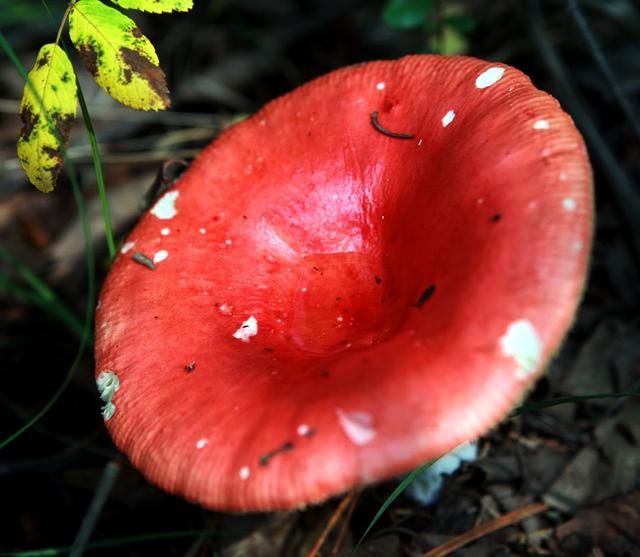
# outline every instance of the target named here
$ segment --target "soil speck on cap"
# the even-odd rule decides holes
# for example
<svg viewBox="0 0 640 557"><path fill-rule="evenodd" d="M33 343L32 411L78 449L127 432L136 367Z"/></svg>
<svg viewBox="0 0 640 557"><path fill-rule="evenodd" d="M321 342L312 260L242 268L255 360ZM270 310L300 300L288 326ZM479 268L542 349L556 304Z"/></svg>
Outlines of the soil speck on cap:
<svg viewBox="0 0 640 557"><path fill-rule="evenodd" d="M415 305L418 308L422 308L424 305L433 295L435 293L436 287L435 285L431 285L426 288L420 296L418 300Z"/></svg>

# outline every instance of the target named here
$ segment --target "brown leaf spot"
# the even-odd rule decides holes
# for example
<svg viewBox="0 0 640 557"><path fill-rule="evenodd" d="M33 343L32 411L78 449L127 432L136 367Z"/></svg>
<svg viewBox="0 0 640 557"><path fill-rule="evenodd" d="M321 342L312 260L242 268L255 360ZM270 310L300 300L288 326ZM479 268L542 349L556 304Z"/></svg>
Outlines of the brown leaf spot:
<svg viewBox="0 0 640 557"><path fill-rule="evenodd" d="M63 117L59 113L55 113L53 117L54 122L60 136L64 144L66 145L69 138L71 127L73 123L73 116L69 115Z"/></svg>
<svg viewBox="0 0 640 557"><path fill-rule="evenodd" d="M63 165L63 158L60 150L47 146L43 146L41 151L47 155L55 161L51 166L46 167L42 167L42 171L47 171L51 173L51 181L55 184L58 175Z"/></svg>
<svg viewBox="0 0 640 557"><path fill-rule="evenodd" d="M82 63L87 70L95 77L98 72L97 60L98 56L96 50L91 44L87 43L82 45L78 45L78 50Z"/></svg>
<svg viewBox="0 0 640 557"><path fill-rule="evenodd" d="M168 107L170 103L169 92L166 83L165 75L162 69L152 63L146 58L134 50L124 47L120 48L120 54L123 61L129 68L147 82L160 98L164 106Z"/></svg>
<svg viewBox="0 0 640 557"><path fill-rule="evenodd" d="M143 37L143 33L142 32L138 27L134 27L131 31L134 37L139 38Z"/></svg>
<svg viewBox="0 0 640 557"><path fill-rule="evenodd" d="M37 61L36 65L36 69L39 69L46 65L49 61L49 55L47 54L45 54L42 58Z"/></svg>
<svg viewBox="0 0 640 557"><path fill-rule="evenodd" d="M20 139L26 142L28 142L31 134L38 121L39 117L38 115L34 115L29 108L25 106L20 113L20 117L23 123L20 133Z"/></svg>
<svg viewBox="0 0 640 557"><path fill-rule="evenodd" d="M125 81L127 84L131 82L132 77L132 73L130 69L128 68L126 68L123 73Z"/></svg>

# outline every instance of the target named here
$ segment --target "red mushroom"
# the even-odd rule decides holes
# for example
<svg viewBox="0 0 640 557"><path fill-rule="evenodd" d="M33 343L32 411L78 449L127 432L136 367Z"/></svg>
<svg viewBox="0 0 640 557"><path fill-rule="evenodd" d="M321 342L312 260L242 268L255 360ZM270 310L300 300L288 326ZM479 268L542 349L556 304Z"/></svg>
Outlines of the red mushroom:
<svg viewBox="0 0 640 557"><path fill-rule="evenodd" d="M97 364L108 427L117 445L152 483L208 507L229 510L261 510L302 506L359 485L392 477L488 431L519 401L544 369L571 323L585 280L592 224L591 174L584 143L569 117L552 97L534 88L527 77L512 67L470 58L412 56L396 61L367 63L329 73L268 104L254 116L230 128L205 149L176 185L162 196L131 233L104 286L97 318Z"/></svg>

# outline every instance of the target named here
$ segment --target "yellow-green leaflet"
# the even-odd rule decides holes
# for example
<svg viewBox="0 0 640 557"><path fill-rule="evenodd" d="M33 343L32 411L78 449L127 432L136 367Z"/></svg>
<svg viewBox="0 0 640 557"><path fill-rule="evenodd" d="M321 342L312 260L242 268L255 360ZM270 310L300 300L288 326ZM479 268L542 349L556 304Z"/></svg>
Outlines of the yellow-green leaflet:
<svg viewBox="0 0 640 557"><path fill-rule="evenodd" d="M183 12L189 11L193 6L193 0L110 0L114 3L126 9L131 9L155 13L162 13L174 11Z"/></svg>
<svg viewBox="0 0 640 557"><path fill-rule="evenodd" d="M69 31L72 42L78 51L85 67L94 77L97 83L113 98L130 107L141 110L163 110L169 106L170 100L164 73L158 65L158 60L154 47L137 26L135 22L115 9L107 6L98 0L80 0L74 4L69 17Z"/></svg>
<svg viewBox="0 0 640 557"><path fill-rule="evenodd" d="M34 67L28 75L28 81L24 89L19 113L23 123L17 145L17 151L20 162L31 183L41 191L47 193L54 189L58 173L63 164L63 145L67 143L72 122L76 115L77 103L77 94L74 70L65 52L55 44L46 44L39 50Z"/></svg>

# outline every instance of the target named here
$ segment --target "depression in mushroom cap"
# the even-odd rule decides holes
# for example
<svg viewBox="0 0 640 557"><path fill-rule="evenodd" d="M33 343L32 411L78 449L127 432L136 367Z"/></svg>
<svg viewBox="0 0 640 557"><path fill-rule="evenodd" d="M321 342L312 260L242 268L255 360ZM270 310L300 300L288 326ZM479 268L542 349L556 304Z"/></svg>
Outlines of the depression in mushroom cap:
<svg viewBox="0 0 640 557"><path fill-rule="evenodd" d="M569 327L584 284L592 227L591 174L584 145L572 122L552 97L534 88L527 76L506 65L459 57L413 56L394 61L368 63L338 70L304 85L223 132L143 217L125 244L148 256L153 272L124 253L117 258L103 288L96 332L97 370L114 370L125 388L108 401L118 407L105 423L118 446L151 482L210 508L241 511L293 508L322 500L356 486L391 478L486 432L508 413L542 372ZM186 363L198 362L187 374Z"/></svg>

